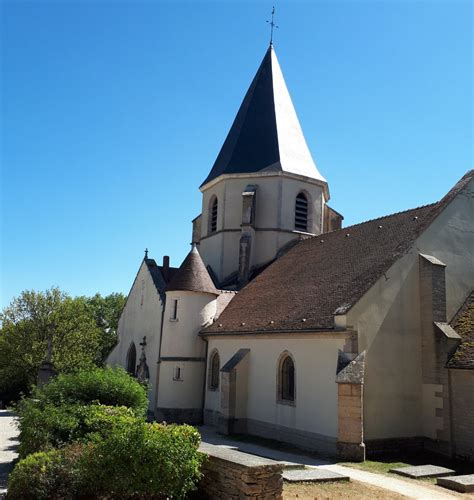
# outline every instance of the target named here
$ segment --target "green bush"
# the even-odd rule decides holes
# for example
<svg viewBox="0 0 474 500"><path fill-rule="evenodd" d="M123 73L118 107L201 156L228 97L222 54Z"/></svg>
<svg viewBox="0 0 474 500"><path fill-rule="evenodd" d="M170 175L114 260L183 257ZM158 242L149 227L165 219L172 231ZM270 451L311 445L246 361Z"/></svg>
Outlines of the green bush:
<svg viewBox="0 0 474 500"><path fill-rule="evenodd" d="M184 425L149 424L134 418L132 423L124 427L114 427L107 433L95 433L90 443L70 445L57 450L32 454L18 463L10 476L8 495L8 499L83 498L105 498L109 499L136 498L185 498L188 492L194 489L201 476L200 470L204 455L198 452L200 437L195 428Z"/></svg>
<svg viewBox="0 0 474 500"><path fill-rule="evenodd" d="M106 496L111 495L115 498L122 498L133 495L184 498L188 492L194 489L201 476L200 470L204 455L197 451L201 437L195 428L185 425L174 425L137 423L125 429L111 431L107 438L94 441L95 447L88 452L87 463L86 484L93 485L93 489L89 493L97 491Z"/></svg>
<svg viewBox="0 0 474 500"><path fill-rule="evenodd" d="M54 498L74 498L81 488L82 479L79 459L83 454L83 445L75 445L59 450L53 450L33 454L17 463L9 477L7 499L42 500Z"/></svg>
<svg viewBox="0 0 474 500"><path fill-rule="evenodd" d="M146 388L120 368L98 368L94 369L67 374L62 374L52 380L42 388L36 390L34 397L43 403L58 406L66 403L71 404L77 403L82 404L98 403L113 406L125 406L131 408L139 415L145 415L148 407Z"/></svg>
<svg viewBox="0 0 474 500"><path fill-rule="evenodd" d="M118 407L99 405L91 405L65 404L57 407L51 404L43 404L39 401L29 399L22 402L19 406L19 418L20 438L19 453L20 457L25 457L29 454L63 446L77 440L86 438L93 433L105 434L114 428L129 425L138 419L132 409L124 407Z"/></svg>

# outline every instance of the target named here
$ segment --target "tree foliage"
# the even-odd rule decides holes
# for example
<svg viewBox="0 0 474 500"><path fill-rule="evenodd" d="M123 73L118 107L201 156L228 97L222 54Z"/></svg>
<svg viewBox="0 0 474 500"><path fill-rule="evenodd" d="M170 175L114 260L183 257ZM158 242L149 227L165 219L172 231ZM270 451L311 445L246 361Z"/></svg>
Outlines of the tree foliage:
<svg viewBox="0 0 474 500"><path fill-rule="evenodd" d="M102 298L99 294L91 298L83 297L71 297L57 288L52 288L44 292L24 291L7 306L0 315L0 400L7 402L18 399L20 393L27 393L32 385L36 382L39 367L46 357L48 338L52 340L52 361L56 371L65 373L102 364L113 343L116 329L124 298L121 294L115 294Z"/></svg>
<svg viewBox="0 0 474 500"><path fill-rule="evenodd" d="M104 362L108 355L116 344L118 339L117 333L119 318L126 301L125 295L118 293L113 293L103 297L98 293L89 298L84 297L89 309L101 331L101 357Z"/></svg>

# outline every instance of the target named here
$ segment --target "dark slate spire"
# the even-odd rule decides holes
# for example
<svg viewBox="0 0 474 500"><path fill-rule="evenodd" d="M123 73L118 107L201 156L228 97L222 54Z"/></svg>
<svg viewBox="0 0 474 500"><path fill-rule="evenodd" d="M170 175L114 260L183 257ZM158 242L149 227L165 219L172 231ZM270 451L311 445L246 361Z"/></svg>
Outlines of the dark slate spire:
<svg viewBox="0 0 474 500"><path fill-rule="evenodd" d="M252 173L274 171L282 171L302 175L326 182L318 171L309 151L283 77L273 46L270 45L256 74L246 94L231 128L211 171L202 186L223 174Z"/></svg>
<svg viewBox="0 0 474 500"><path fill-rule="evenodd" d="M166 291L175 291L179 290L201 292L209 293L219 295L219 291L215 287L203 262L199 254L195 244L194 243L192 249L174 275L167 287Z"/></svg>

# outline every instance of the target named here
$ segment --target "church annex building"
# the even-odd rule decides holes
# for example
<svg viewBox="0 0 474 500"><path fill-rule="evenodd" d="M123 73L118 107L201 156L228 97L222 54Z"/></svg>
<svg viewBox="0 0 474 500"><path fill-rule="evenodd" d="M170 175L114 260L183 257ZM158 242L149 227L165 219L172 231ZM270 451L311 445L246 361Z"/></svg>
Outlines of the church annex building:
<svg viewBox="0 0 474 500"><path fill-rule="evenodd" d="M179 268L172 268L166 255L160 265L146 254L140 266L118 325L119 342L108 358L108 364L124 366L131 374L149 382L150 413L159 421L213 425L222 433L249 433L351 460L365 460L366 453L402 449L427 449L450 456L474 461L474 171L469 171L439 202L342 228L342 215L328 205L330 188L312 160L274 50L271 44L250 86L215 163L200 187L203 211L192 222L192 249Z"/></svg>

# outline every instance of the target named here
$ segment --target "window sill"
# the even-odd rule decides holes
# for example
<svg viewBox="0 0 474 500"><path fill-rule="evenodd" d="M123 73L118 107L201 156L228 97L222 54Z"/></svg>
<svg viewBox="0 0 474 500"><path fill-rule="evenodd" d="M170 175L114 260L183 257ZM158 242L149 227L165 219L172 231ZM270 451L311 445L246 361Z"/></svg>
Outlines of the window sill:
<svg viewBox="0 0 474 500"><path fill-rule="evenodd" d="M296 407L296 402L294 401L282 399L278 399L277 402L277 404L282 405L294 407Z"/></svg>
<svg viewBox="0 0 474 500"><path fill-rule="evenodd" d="M293 229L292 231L293 233L308 236L314 236L317 234L306 231L299 230L297 229Z"/></svg>
<svg viewBox="0 0 474 500"><path fill-rule="evenodd" d="M169 321L172 322L177 322L180 320L177 318L170 318Z"/></svg>

